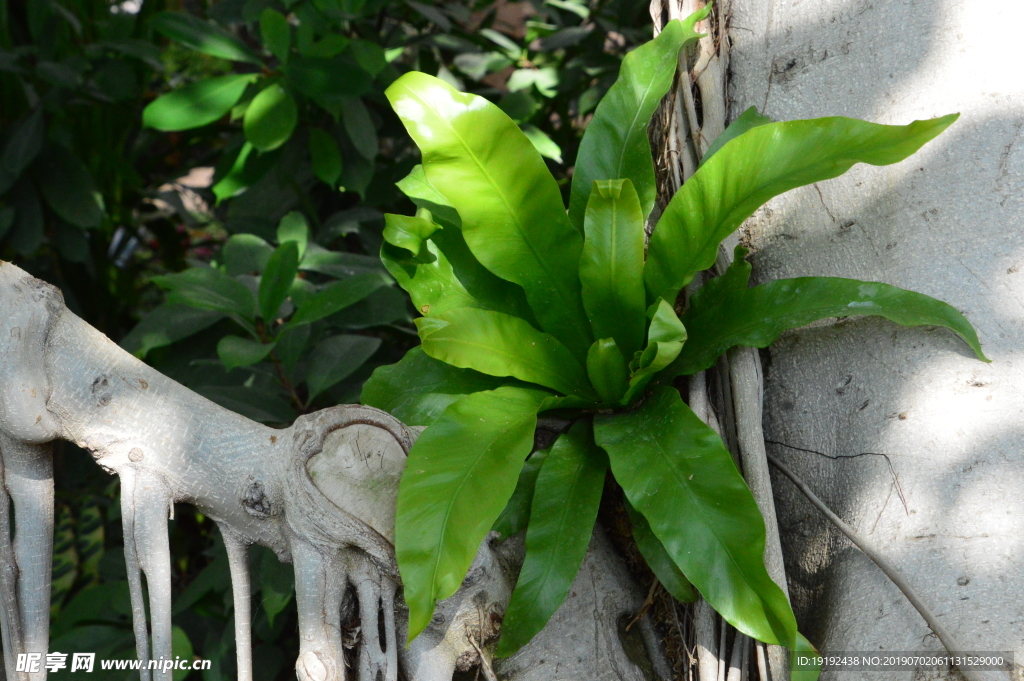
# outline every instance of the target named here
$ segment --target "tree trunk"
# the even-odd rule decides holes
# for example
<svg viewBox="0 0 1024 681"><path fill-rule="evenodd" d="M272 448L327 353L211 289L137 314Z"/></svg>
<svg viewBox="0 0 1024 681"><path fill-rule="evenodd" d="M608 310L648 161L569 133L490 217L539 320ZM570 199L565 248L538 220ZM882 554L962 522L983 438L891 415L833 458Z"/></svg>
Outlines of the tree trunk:
<svg viewBox="0 0 1024 681"><path fill-rule="evenodd" d="M738 0L733 3L730 105L733 116L752 105L776 120L844 115L885 123L902 123L959 111L962 116L951 130L908 161L882 168L859 165L839 179L787 193L764 208L747 224L756 280L807 275L849 276L911 288L952 303L976 326L991 364L978 363L951 334L860 318L791 333L762 354L766 374L765 426L770 452L796 470L841 517L879 545L968 650L1024 652L1024 627L1017 596L1024 588L1022 451L1018 445L1024 369L1016 356L1024 343L1024 326L1020 324L1024 286L1024 80L1019 75L1016 31L1024 15L1018 2L827 0L812 3ZM823 520L786 479L774 477L792 597L802 629L819 648L832 651L941 651L920 616L875 565ZM911 671L885 673L892 679L919 678Z"/></svg>

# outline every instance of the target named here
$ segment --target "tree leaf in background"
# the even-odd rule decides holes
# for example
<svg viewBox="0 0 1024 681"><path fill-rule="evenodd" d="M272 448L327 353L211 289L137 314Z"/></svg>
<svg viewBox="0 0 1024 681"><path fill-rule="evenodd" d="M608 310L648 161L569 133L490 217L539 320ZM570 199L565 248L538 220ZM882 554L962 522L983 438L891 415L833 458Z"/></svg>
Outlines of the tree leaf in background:
<svg viewBox="0 0 1024 681"><path fill-rule="evenodd" d="M526 529L530 517L530 513L537 477L550 449L544 449L533 452L525 462L521 471L514 492L490 531L497 532L503 540Z"/></svg>
<svg viewBox="0 0 1024 681"><path fill-rule="evenodd" d="M935 325L955 331L972 349L980 360L989 361L984 355L974 328L954 307L929 296L882 283L831 277L806 277L776 280L747 289L751 265L744 261L746 250L738 246L735 259L724 276L712 279L693 296L683 320L692 335L671 367L669 375L690 375L713 365L718 357L732 347L739 345L761 348L768 346L786 330L800 327L823 318L867 315L876 315L905 326Z"/></svg>
<svg viewBox="0 0 1024 681"><path fill-rule="evenodd" d="M277 318L278 312L288 295L298 269L299 251L297 243L293 241L285 241L273 253L268 260L260 281L258 293L258 299L260 315L267 327Z"/></svg>
<svg viewBox="0 0 1024 681"><path fill-rule="evenodd" d="M597 415L594 426L596 443L608 453L613 473L633 507L647 519L652 530L682 572L719 614L740 631L767 643L791 646L796 634L795 618L784 593L769 577L764 564L765 530L763 518L750 492L720 438L684 404L675 388L663 386L656 388L638 409L614 415Z"/></svg>
<svg viewBox="0 0 1024 681"><path fill-rule="evenodd" d="M273 551L260 547L258 564L261 602L269 623L272 627L277 616L287 607L294 595L294 570L290 565L280 562Z"/></svg>
<svg viewBox="0 0 1024 681"><path fill-rule="evenodd" d="M199 309L185 305L175 305L166 303L155 308L140 320L122 340L120 344L124 350L140 358L144 358L150 350L166 346L195 334L211 326L224 317L223 313L209 310Z"/></svg>
<svg viewBox="0 0 1024 681"><path fill-rule="evenodd" d="M282 217L278 225L276 235L279 244L283 245L288 242L293 242L296 246L299 260L304 257L309 242L310 232L308 223L303 213L296 211L291 211Z"/></svg>
<svg viewBox="0 0 1024 681"><path fill-rule="evenodd" d="M261 274L274 251L274 247L258 236L246 233L233 235L229 238L222 249L222 256L228 275L233 276L241 274Z"/></svg>
<svg viewBox="0 0 1024 681"><path fill-rule="evenodd" d="M358 38L353 38L350 42L349 47L349 51L363 70L372 76L376 77L388 64L385 52L381 45L375 42Z"/></svg>
<svg viewBox="0 0 1024 681"><path fill-rule="evenodd" d="M172 653L177 659L188 660L193 660L195 657L193 646L186 632L179 626L172 627ZM172 681L182 681L191 674L192 669L175 669L172 674Z"/></svg>
<svg viewBox="0 0 1024 681"><path fill-rule="evenodd" d="M0 240L2 240L14 223L16 212L13 206L4 206L0 208Z"/></svg>
<svg viewBox="0 0 1024 681"><path fill-rule="evenodd" d="M40 247L44 238L43 212L40 197L32 181L27 177L23 177L8 195L8 199L15 212L12 226L6 236L6 243L19 254L25 257L31 257Z"/></svg>
<svg viewBox="0 0 1024 681"><path fill-rule="evenodd" d="M698 595L693 586L668 554L661 543L651 530L647 520L630 505L626 500L624 505L629 516L632 528L632 535L637 547L645 561L665 589L677 600L684 603L691 603L695 601Z"/></svg>
<svg viewBox="0 0 1024 681"><path fill-rule="evenodd" d="M617 401L625 395L628 385L628 374L626 362L614 339L610 338L598 339L591 347L588 353L586 366L589 379L603 402L609 403Z"/></svg>
<svg viewBox="0 0 1024 681"><path fill-rule="evenodd" d="M562 164L561 148L545 133L534 125L527 124L521 126L521 130L533 145L536 150L543 156L553 160L557 163Z"/></svg>
<svg viewBox="0 0 1024 681"><path fill-rule="evenodd" d="M309 389L309 403L321 393L349 376L366 362L377 350L381 344L381 339L369 336L340 334L328 338L317 344L309 358L309 366L307 372L307 385Z"/></svg>
<svg viewBox="0 0 1024 681"><path fill-rule="evenodd" d="M771 118L761 115L753 105L747 109L722 132L713 142L707 150L701 160L699 165L703 165L709 159L729 141L756 127L773 122Z"/></svg>
<svg viewBox="0 0 1024 681"><path fill-rule="evenodd" d="M680 289L691 281L695 273L709 267L715 260L719 243L766 201L790 189L839 176L859 161L875 165L889 165L905 159L952 124L959 114L953 114L940 118L916 121L906 126L881 125L849 118L835 117L764 124L753 128L726 144L695 173L674 196L659 220L650 240L645 268L645 282L649 301L659 297L674 302Z"/></svg>
<svg viewBox="0 0 1024 681"><path fill-rule="evenodd" d="M244 132L247 140L257 149L265 152L278 148L290 138L297 124L298 110L294 99L288 91L279 84L275 83L268 86L256 95L246 110L243 123Z"/></svg>
<svg viewBox="0 0 1024 681"><path fill-rule="evenodd" d="M309 128L309 150L313 172L318 178L333 189L337 189L339 180L342 170L342 157L335 139L325 130L318 128Z"/></svg>
<svg viewBox="0 0 1024 681"><path fill-rule="evenodd" d="M285 16L279 12L268 7L260 15L260 33L264 46L283 64L287 64L291 43L291 29Z"/></svg>
<svg viewBox="0 0 1024 681"><path fill-rule="evenodd" d="M355 149L366 159L373 160L378 155L379 145L376 130L370 117L369 113L361 99L354 97L344 99L341 105L341 114L344 127Z"/></svg>
<svg viewBox="0 0 1024 681"><path fill-rule="evenodd" d="M151 16L150 26L159 33L191 49L207 54L225 59L250 63L258 65L262 63L256 54L239 39L217 26L184 12L161 12Z"/></svg>
<svg viewBox="0 0 1024 681"><path fill-rule="evenodd" d="M80 160L64 147L54 143L46 146L38 156L33 165L33 173L40 191L48 204L61 218L78 227L89 228L98 226L103 218L103 200L93 179L87 168Z"/></svg>
<svg viewBox="0 0 1024 681"><path fill-rule="evenodd" d="M630 179L638 193L644 220L649 215L654 205L656 186L650 144L646 132L652 115L673 82L680 48L700 38L692 27L710 12L710 4L682 21L670 21L655 39L636 48L623 59L618 78L598 105L581 141L572 181L569 216L574 226L582 232L585 212L594 180Z"/></svg>
<svg viewBox="0 0 1024 681"><path fill-rule="evenodd" d="M293 317L289 320L288 327L292 327L320 320L335 313L364 298L377 289L391 283L387 275L372 273L367 273L354 276L348 279L337 282L325 289L309 296L301 305Z"/></svg>
<svg viewBox="0 0 1024 681"><path fill-rule="evenodd" d="M75 545L75 535L74 520L70 508L64 504L58 504L53 532L50 613L51 617L56 617L60 611L64 601L78 577L78 564L79 560Z"/></svg>
<svg viewBox="0 0 1024 681"><path fill-rule="evenodd" d="M399 487L396 520L396 553L409 610L409 640L414 639L429 623L437 600L449 597L459 588L481 543L513 493L523 463L532 448L538 411L550 395L545 391L514 387L503 387L492 391L473 393L455 402L421 435L412 448Z"/></svg>
<svg viewBox="0 0 1024 681"><path fill-rule="evenodd" d="M226 370L242 367L250 366L259 362L266 358L274 348L274 343L263 344L258 341L233 335L226 335L221 338L217 346L217 353Z"/></svg>
<svg viewBox="0 0 1024 681"><path fill-rule="evenodd" d="M503 657L513 654L540 632L563 602L589 546L602 494L608 462L604 452L594 444L592 425L588 418L578 421L554 443L537 477L526 535L526 556L504 618L496 655Z"/></svg>
<svg viewBox="0 0 1024 681"><path fill-rule="evenodd" d="M385 91L396 112L422 152L425 177L457 209L462 221L462 232L471 251L484 266L498 276L521 285L542 328L561 341L582 360L592 341L583 309L577 272L582 240L565 215L558 187L537 151L513 121L497 107L479 96L460 93L444 82L422 73L408 72Z"/></svg>
<svg viewBox="0 0 1024 681"><path fill-rule="evenodd" d="M470 368L493 376L509 376L548 387L568 395L596 398L583 368L566 348L552 335L538 331L522 319L501 313L471 308L459 308L435 316L419 318L416 322L424 351L430 356L461 368Z"/></svg>
<svg viewBox="0 0 1024 681"><path fill-rule="evenodd" d="M153 277L152 281L162 288L169 291L166 302L170 304L182 304L197 308L221 312L251 322L256 316L256 301L252 293L243 283L213 268L201 267L194 267L179 273Z"/></svg>
<svg viewBox="0 0 1024 681"><path fill-rule="evenodd" d="M143 112L143 122L145 126L165 131L177 131L200 127L216 121L227 113L238 101L250 83L255 82L259 76L252 74L235 74L209 78L194 82L159 97L146 106Z"/></svg>
<svg viewBox="0 0 1024 681"><path fill-rule="evenodd" d="M428 426L438 418L449 405L468 394L483 391L494 390L507 381L468 369L461 369L430 357L419 347L413 347L398 363L377 368L364 385L361 397L361 403L387 411L407 424L414 426Z"/></svg>
<svg viewBox="0 0 1024 681"><path fill-rule="evenodd" d="M585 240L579 266L584 304L595 336L599 338L614 338L622 354L628 358L642 348L646 321L645 291L642 277L645 245L644 219L636 192L628 179L619 180L595 181L588 203L584 222Z"/></svg>
<svg viewBox="0 0 1024 681"><path fill-rule="evenodd" d="M245 141L226 174L212 186L212 191L216 197L218 207L223 200L241 194L251 186L260 180L274 165L278 160L278 154L273 152L262 154L257 151L250 142Z"/></svg>
<svg viewBox="0 0 1024 681"><path fill-rule="evenodd" d="M337 119L340 115L344 98L361 96L370 90L371 78L366 72L344 55L340 54L330 58L295 57L290 60L286 68L288 82L300 92L313 100L328 111Z"/></svg>
<svg viewBox="0 0 1024 681"><path fill-rule="evenodd" d="M44 139L45 123L43 116L43 107L35 107L26 118L14 126L10 131L7 143L0 158L0 195L6 193L22 173L36 157L42 148Z"/></svg>

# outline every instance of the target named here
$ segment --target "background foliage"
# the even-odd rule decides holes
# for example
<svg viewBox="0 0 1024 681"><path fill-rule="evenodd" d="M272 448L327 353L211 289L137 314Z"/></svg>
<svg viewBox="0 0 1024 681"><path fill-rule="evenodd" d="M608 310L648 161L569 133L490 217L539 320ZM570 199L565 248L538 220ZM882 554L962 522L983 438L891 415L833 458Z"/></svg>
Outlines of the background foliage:
<svg viewBox="0 0 1024 681"><path fill-rule="evenodd" d="M384 0L145 0L42 0L26 3L0 0L0 255L61 288L70 309L160 370L224 406L270 424L288 424L298 413L356 399L372 369L395 361L416 342L412 306L379 265L385 211L406 214L414 207L393 187L419 160L383 96L383 90L403 72L418 69L494 101L515 120L542 154L565 195L582 130L595 105L614 80L623 54L651 34L644 4L622 0L391 2ZM75 447L60 443L56 456L58 499L51 650L96 652L102 657L134 657L115 483ZM226 559L212 522L188 507L178 509L172 524L175 591L176 654L213 659L210 680L234 675L232 612ZM251 556L259 601L254 628L257 678L288 678L297 642L290 570L264 549Z"/></svg>

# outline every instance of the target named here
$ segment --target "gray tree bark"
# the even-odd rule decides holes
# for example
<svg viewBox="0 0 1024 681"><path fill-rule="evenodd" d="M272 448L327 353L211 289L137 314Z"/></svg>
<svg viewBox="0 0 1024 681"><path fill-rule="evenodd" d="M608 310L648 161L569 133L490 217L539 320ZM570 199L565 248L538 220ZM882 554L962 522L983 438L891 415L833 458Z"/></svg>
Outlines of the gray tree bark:
<svg viewBox="0 0 1024 681"><path fill-rule="evenodd" d="M746 226L757 281L804 275L844 276L881 281L917 290L950 302L975 324L992 365L975 361L950 335L868 319L823 325L789 334L762 354L766 376L765 427L771 453L788 463L848 522L882 549L969 650L1024 652L1024 620L1019 611L1019 595L1024 589L1024 484L1020 430L1024 369L1018 357L1024 344L1024 271L1024 81L1018 69L1016 26L1024 17L1019 2L840 0L808 2L737 0L733 3L730 105L733 116L752 105L776 120L842 115L895 124L959 111L962 117L947 133L906 162L885 168L858 166L841 178L786 194L766 206ZM831 527L784 478L774 477L791 592L800 622L812 643L832 651L942 650L918 614L880 571ZM877 679L877 673L845 673L842 679ZM892 679L924 678L908 671L886 673Z"/></svg>

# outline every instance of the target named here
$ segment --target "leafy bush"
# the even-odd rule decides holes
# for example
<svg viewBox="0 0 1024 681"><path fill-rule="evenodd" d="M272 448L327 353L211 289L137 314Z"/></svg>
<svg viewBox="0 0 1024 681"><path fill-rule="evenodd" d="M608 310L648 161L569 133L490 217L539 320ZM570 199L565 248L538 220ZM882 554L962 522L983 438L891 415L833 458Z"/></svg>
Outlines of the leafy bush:
<svg viewBox="0 0 1024 681"><path fill-rule="evenodd" d="M720 243L764 202L789 189L838 176L858 162L883 165L901 161L946 129L957 115L889 127L841 117L774 123L750 110L733 123L666 207L645 249L644 225L655 202L654 174L646 131L650 114L668 89L679 50L699 37L692 30L702 13L669 24L658 38L630 53L582 138L567 212L555 180L525 134L498 106L423 73L405 74L385 94L422 153L422 164L398 185L419 208L414 216L388 215L381 258L423 315L415 320L422 344L393 366L378 369L363 390L363 402L388 410L409 424L428 426L411 451L399 492L395 547L410 611L410 639L429 623L436 601L456 592L484 536L493 528L508 534L526 528L526 557L505 618L498 654L508 656L532 638L561 604L585 554L608 470L624 490L640 548L662 582L681 600L693 599L691 583L728 622L757 640L793 647L799 642L791 606L764 566L765 526L757 506L723 441L681 401L674 379L704 370L734 345L765 347L784 331L829 316L878 315L904 325L935 325L954 330L984 360L976 334L965 318L947 303L881 283L824 277L783 279L748 288L750 270L741 247L725 275L710 281L677 308L681 290L715 261ZM539 413L554 414L570 423L534 470L524 471Z"/></svg>

